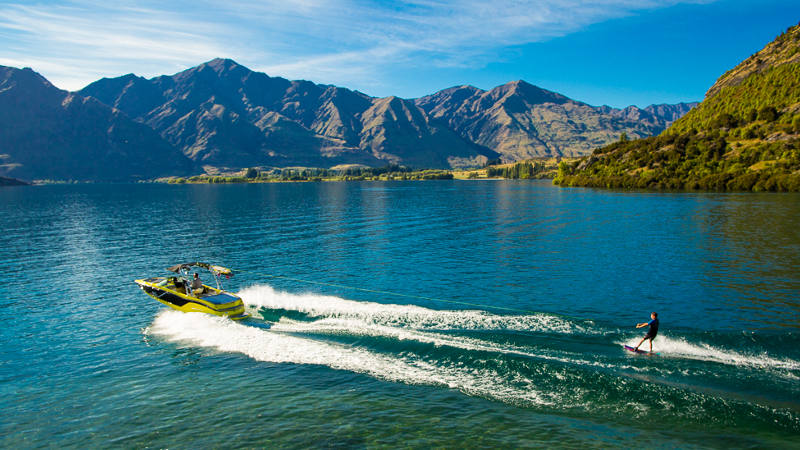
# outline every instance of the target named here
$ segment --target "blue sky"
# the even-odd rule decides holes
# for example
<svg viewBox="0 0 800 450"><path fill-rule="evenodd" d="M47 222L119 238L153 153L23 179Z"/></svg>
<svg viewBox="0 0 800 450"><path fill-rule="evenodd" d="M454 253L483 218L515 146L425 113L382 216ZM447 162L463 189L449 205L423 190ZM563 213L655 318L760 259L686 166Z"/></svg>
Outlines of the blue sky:
<svg viewBox="0 0 800 450"><path fill-rule="evenodd" d="M226 57L270 75L344 86L376 96L419 97L453 85L468 84L487 89L519 78L592 105L606 104L617 107L699 100L718 76L764 46L786 28L800 22L800 3L796 0L596 0L588 1L566 0L412 0L404 1L318 0L138 1L114 0L0 1L0 65L31 67L63 89L76 90L99 78L133 73L147 77L174 73L217 57Z"/></svg>

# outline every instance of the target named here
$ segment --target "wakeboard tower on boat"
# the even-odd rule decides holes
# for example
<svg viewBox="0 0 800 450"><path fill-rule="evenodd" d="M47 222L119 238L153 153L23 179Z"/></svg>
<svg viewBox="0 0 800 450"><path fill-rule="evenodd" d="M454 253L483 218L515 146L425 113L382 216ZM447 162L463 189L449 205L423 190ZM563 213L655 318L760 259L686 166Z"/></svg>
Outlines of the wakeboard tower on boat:
<svg viewBox="0 0 800 450"><path fill-rule="evenodd" d="M177 274L176 276L162 277L153 277L134 281L146 293L160 302L174 309L185 312L199 312L228 317L234 320L240 320L249 316L245 313L244 305L240 297L222 290L220 286L220 276L230 277L234 275L232 269L201 262L179 264L166 269ZM192 289L192 278L189 273L194 268L202 268L208 270L214 277L216 281L216 288L203 284L201 288Z"/></svg>

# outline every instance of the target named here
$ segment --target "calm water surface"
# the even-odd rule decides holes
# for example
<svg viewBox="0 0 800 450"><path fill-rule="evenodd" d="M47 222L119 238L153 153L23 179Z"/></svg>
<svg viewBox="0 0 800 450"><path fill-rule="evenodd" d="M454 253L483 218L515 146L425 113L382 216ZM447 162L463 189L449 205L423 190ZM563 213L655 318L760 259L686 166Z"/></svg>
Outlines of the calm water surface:
<svg viewBox="0 0 800 450"><path fill-rule="evenodd" d="M162 447L181 448L249 446L426 447L547 446L576 447L793 447L800 437L800 201L797 194L722 194L662 193L561 189L539 182L445 182L315 183L212 186L132 185L47 186L0 189L0 252L5 281L0 287L0 447ZM132 279L164 275L167 265L204 259L240 270L225 286L243 297L253 317L243 322L170 310L139 291ZM654 345L660 356L637 356L621 349L644 334L633 327L656 310L662 329Z"/></svg>

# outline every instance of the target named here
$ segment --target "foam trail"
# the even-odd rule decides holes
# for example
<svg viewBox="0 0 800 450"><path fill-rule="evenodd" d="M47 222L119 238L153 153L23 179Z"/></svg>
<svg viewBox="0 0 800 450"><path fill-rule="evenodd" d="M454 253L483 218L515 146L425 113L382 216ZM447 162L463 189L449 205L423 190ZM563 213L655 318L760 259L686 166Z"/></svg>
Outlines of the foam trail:
<svg viewBox="0 0 800 450"><path fill-rule="evenodd" d="M306 333L376 337L394 339L398 341L411 340L436 346L446 346L469 351L476 351L507 354L585 366L625 368L639 371L638 367L613 365L596 360L577 359L574 354L560 356L554 355L552 350L544 352L532 349L461 336L455 336L404 328L370 324L357 319L323 318L310 323L283 319L272 326L271 330L280 332L295 333L299 332Z"/></svg>
<svg viewBox="0 0 800 450"><path fill-rule="evenodd" d="M506 380L502 374L490 369L467 368L454 364L431 362L410 354L400 356L381 354L360 348L288 335L276 331L246 326L221 317L198 313L185 313L165 309L157 315L152 325L145 330L146 334L161 337L169 341L204 347L220 351L244 354L256 360L267 362L322 365L336 369L366 374L379 379L396 382L442 386L461 391L467 394L491 398L515 404L540 405L564 404L555 392L544 393L537 390L534 381L520 375L515 376L513 380Z"/></svg>
<svg viewBox="0 0 800 450"><path fill-rule="evenodd" d="M672 338L660 333L654 342L654 350L664 355L719 363L737 366L745 366L755 368L765 368L791 370L800 370L800 362L788 359L779 359L768 356L766 352L759 355L748 355L731 350L721 349L702 342L692 343L683 338ZM639 343L640 337L635 339L617 343L634 346ZM643 343L643 349L649 348L647 343Z"/></svg>
<svg viewBox="0 0 800 450"><path fill-rule="evenodd" d="M554 315L547 314L515 315L499 315L477 310L461 310L455 311L435 310L413 305L385 304L347 300L338 297L313 294L294 294L278 291L267 285L256 285L244 289L238 293L247 306L299 311L317 317L356 318L363 321L386 326L433 330L499 330L551 332L567 334L597 334L596 330Z"/></svg>

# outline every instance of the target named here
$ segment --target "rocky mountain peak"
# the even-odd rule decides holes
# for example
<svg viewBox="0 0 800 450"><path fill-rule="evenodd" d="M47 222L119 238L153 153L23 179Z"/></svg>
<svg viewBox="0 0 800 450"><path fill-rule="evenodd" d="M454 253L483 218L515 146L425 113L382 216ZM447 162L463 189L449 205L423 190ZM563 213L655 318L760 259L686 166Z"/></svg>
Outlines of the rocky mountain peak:
<svg viewBox="0 0 800 450"><path fill-rule="evenodd" d="M523 80L518 80L507 83L489 91L489 95L495 98L507 98L515 96L520 98L529 104L551 103L560 104L570 100L567 97L538 87Z"/></svg>
<svg viewBox="0 0 800 450"><path fill-rule="evenodd" d="M27 67L22 69L4 66L0 66L0 89L7 89L13 87L17 87L27 89L31 89L55 91L63 92L50 83L48 80L38 73Z"/></svg>
<svg viewBox="0 0 800 450"><path fill-rule="evenodd" d="M247 73L252 71L246 67L239 64L232 59L222 58L215 58L196 67L200 70L210 70L221 76L229 73L236 72Z"/></svg>

